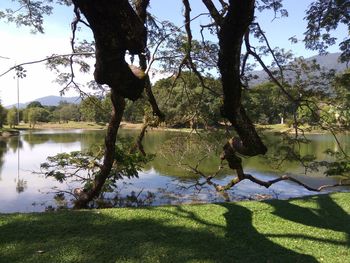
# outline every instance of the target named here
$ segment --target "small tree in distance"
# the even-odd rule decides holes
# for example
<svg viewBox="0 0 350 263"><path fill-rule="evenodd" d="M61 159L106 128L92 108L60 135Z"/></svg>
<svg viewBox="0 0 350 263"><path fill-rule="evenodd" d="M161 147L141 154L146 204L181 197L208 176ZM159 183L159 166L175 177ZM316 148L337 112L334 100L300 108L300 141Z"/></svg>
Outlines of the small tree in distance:
<svg viewBox="0 0 350 263"><path fill-rule="evenodd" d="M7 116L7 123L11 129L12 128L16 126L17 124L18 126L17 115L17 109L18 108L14 107L9 110L8 109Z"/></svg>

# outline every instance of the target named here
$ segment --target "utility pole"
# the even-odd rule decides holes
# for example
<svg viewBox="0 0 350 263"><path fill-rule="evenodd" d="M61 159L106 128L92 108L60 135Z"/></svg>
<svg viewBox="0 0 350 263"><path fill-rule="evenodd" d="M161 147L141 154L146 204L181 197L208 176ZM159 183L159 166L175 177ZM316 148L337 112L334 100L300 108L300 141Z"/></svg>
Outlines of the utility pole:
<svg viewBox="0 0 350 263"><path fill-rule="evenodd" d="M20 122L19 113L19 78L17 75L17 82L16 80L17 84L17 124L18 126Z"/></svg>

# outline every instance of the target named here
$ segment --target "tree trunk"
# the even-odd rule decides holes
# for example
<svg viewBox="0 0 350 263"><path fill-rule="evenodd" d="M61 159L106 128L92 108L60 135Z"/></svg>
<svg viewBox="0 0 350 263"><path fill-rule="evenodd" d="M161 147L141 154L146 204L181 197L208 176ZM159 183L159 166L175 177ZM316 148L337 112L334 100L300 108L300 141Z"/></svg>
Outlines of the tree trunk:
<svg viewBox="0 0 350 263"><path fill-rule="evenodd" d="M116 94L113 88L111 93L112 105L112 113L110 121L108 126L107 133L105 139L105 149L103 163L100 172L95 176L93 185L91 189L85 193L80 194L75 204L75 208L86 208L93 199L99 195L106 180L110 174L114 161L115 151L115 147L117 134L124 111L125 107L125 99L122 97Z"/></svg>
<svg viewBox="0 0 350 263"><path fill-rule="evenodd" d="M86 192L80 193L75 204L75 208L82 208L87 207L89 203L100 194L106 180L110 174L115 158L115 146L118 129L125 109L125 97L135 101L140 97L147 81L145 74L140 70L134 67L130 67L125 60L126 51L128 50L130 54L140 54L145 51L147 34L143 23L127 0L73 0L74 5L83 13L89 24L94 35L96 60L94 76L97 83L102 84L107 84L111 89L111 96L113 108L112 114L105 139L105 149L103 163L100 172L95 176L92 188Z"/></svg>
<svg viewBox="0 0 350 263"><path fill-rule="evenodd" d="M94 76L97 83L102 84L106 84L115 89L119 95L132 100L136 100L140 97L145 85L145 76L141 74L135 75L133 71L125 61L125 55L127 50L132 54L139 54L145 51L147 32L142 22L133 9L127 0L73 0L73 2L85 16L94 34L96 54L96 60Z"/></svg>
<svg viewBox="0 0 350 263"><path fill-rule="evenodd" d="M253 156L266 153L267 149L258 135L253 124L247 115L241 103L241 98L242 87L240 75L241 48L244 34L247 32L249 26L253 20L254 16L255 0L231 0L226 15L222 21L218 35L220 48L218 65L221 75L224 97L224 104L221 110L222 115L230 121L237 132L241 141L237 141L233 144L236 151L244 155Z"/></svg>

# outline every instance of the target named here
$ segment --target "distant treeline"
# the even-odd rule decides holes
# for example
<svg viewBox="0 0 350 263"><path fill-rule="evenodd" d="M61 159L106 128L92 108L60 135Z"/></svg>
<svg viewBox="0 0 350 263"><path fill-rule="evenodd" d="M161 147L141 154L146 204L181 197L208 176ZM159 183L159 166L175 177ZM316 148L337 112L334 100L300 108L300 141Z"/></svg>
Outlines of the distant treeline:
<svg viewBox="0 0 350 263"><path fill-rule="evenodd" d="M331 87L327 87L327 91L313 90L304 90L286 85L286 90L295 97L307 94L307 101L315 102L303 105L287 98L282 90L272 82L267 82L243 91L243 103L253 123L263 124L293 123L297 117L299 123L312 125L320 120L329 121L348 127L350 120L350 106L349 93L350 73L346 72L333 80ZM222 101L220 79L204 78L203 83L193 74L184 71L179 79L173 78L162 79L155 83L152 89L161 109L167 118L162 125L170 127L198 127L205 128L218 126L224 122L220 112ZM44 106L39 102L35 101L28 104L26 108L18 110L14 107L8 110L0 105L0 126L7 124L11 127L18 125L18 121L28 123L32 128L39 122L51 122L62 123L70 121L86 121L100 123L108 123L112 109L110 98L106 96L90 96L82 100L80 104L62 102L57 106ZM124 114L124 121L138 123L152 117L152 111L145 97L133 102L128 100Z"/></svg>

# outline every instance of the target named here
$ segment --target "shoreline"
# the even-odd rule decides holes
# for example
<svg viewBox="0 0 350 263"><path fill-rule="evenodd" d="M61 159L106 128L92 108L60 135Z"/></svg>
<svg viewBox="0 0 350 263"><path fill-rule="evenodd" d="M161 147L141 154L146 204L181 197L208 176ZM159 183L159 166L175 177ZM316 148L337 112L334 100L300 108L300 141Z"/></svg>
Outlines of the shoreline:
<svg viewBox="0 0 350 263"><path fill-rule="evenodd" d="M48 129L57 130L82 129L83 130L102 130L107 129L107 124L99 124L91 122L70 122L66 123L37 123L34 128L30 128L28 124L21 124L13 128L3 128L2 131L0 129L0 137L5 138L18 135L20 130L50 130ZM270 133L284 133L295 134L294 129L289 127L286 125L277 124L271 125L266 125L256 124L255 127L259 130ZM149 127L149 130L156 131L186 132L189 133L199 131L208 131L201 128L196 129L186 128L157 127ZM120 126L121 129L141 130L143 126L143 123L134 123L121 121ZM300 134L311 135L321 135L330 133L329 131L316 129L312 131L312 128L307 126L308 127L300 127L306 131L298 133ZM215 127L210 130L223 130L223 127ZM347 133L350 131L344 131L340 133Z"/></svg>

